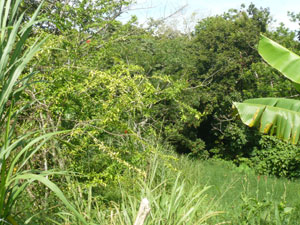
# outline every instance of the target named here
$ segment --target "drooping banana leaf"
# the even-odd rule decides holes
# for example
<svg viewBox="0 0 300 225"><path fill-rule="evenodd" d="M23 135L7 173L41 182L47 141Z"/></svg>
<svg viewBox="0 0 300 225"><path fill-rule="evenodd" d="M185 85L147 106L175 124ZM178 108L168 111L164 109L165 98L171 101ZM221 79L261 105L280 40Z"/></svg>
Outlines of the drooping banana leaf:
<svg viewBox="0 0 300 225"><path fill-rule="evenodd" d="M300 91L300 57L296 54L287 49L279 44L266 37L262 35L261 34L261 39L258 46L258 50L259 54L263 57L264 60L274 68L281 72L284 76L291 80L298 91Z"/></svg>
<svg viewBox="0 0 300 225"><path fill-rule="evenodd" d="M260 132L267 134L274 135L281 139L288 141L295 144L299 141L300 129L300 101L291 99L279 98L258 98L256 99L248 99L241 103L236 102L232 103L238 112L243 123L251 127L255 126L259 127Z"/></svg>

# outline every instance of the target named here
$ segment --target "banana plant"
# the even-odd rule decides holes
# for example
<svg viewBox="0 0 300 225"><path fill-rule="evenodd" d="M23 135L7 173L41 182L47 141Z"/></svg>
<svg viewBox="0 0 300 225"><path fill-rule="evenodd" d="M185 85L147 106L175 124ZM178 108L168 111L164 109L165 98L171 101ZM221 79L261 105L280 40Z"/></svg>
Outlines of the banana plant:
<svg viewBox="0 0 300 225"><path fill-rule="evenodd" d="M267 134L274 135L279 138L292 143L295 144L299 141L300 131L300 101L298 100L283 98L257 98L245 100L243 103L234 102L233 106L237 111L243 123L250 127L257 126L260 132ZM292 82L298 91L300 91L300 57L296 54L268 38L262 35L258 47L258 52L267 63L279 71Z"/></svg>
<svg viewBox="0 0 300 225"><path fill-rule="evenodd" d="M47 141L59 132L40 135L36 132L28 133L17 137L14 130L14 125L17 120L18 113L23 109L17 109L16 104L20 94L26 87L26 82L31 75L27 76L23 75L23 71L28 63L39 50L45 39L41 40L37 39L31 46L27 47L27 40L36 21L36 18L41 7L41 4L28 21L24 23L24 13L20 13L19 7L22 0L0 0L0 127L1 131L0 140L0 225L5 224L17 224L13 215L13 210L22 194L28 185L35 181L38 181L46 186L55 193L60 200L64 203L83 224L87 224L83 216L79 214L75 208L71 205L58 187L48 179L49 175L58 174L50 171L32 171L26 166L32 157L42 146Z"/></svg>

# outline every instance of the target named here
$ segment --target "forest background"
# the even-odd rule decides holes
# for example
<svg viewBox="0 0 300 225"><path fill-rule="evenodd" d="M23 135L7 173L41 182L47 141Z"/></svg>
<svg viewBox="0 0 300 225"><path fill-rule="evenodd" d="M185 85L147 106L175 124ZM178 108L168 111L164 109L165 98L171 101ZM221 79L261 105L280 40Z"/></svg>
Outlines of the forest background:
<svg viewBox="0 0 300 225"><path fill-rule="evenodd" d="M47 38L39 51L27 65L20 79L31 77L23 92L17 95L16 104L7 103L7 107L11 105L12 112L24 108L14 121L15 130L12 139L24 134L37 131L40 135L52 132L64 131L42 145L23 169L29 171L67 171L64 176L52 174L46 177L59 186L69 199L96 200L85 208L98 211L111 209L113 201L120 204L123 196L119 189L139 189L138 182L149 179L153 166L153 158L175 173L179 173L176 165L179 155L185 154L192 160L223 160L239 167L248 169L260 175L269 175L297 180L300 176L300 154L298 146L261 134L255 129L244 126L232 109L232 103L259 97L280 97L299 98L299 94L285 77L264 62L257 52L257 46L261 33L296 53L300 53L300 30L290 30L283 24L269 30L272 19L269 8L258 8L253 4L230 10L222 14L201 19L189 32L173 29L165 18L149 20L143 27L139 26L138 18L134 16L126 23L117 20L126 11L132 2L125 0L114 1L110 0L89 1L85 0L51 0L43 3L26 45L31 47L38 38ZM66 213L61 215L63 205L55 206L56 198L48 188L36 183L26 187L19 203L14 205L15 220L28 218L29 223L43 224L43 218L50 218L47 222L71 220L70 224L80 223ZM37 0L26 0L21 2L16 13L26 12L22 22L29 21L40 4ZM300 25L300 13L289 13L289 18ZM31 202L25 211L19 209ZM93 218L84 214L86 220Z"/></svg>

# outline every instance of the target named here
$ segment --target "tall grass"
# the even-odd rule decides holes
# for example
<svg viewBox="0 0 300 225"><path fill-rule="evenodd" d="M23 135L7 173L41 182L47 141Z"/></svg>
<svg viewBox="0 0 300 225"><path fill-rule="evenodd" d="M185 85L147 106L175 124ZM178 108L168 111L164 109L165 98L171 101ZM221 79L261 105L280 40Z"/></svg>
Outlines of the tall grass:
<svg viewBox="0 0 300 225"><path fill-rule="evenodd" d="M87 186L77 181L67 180L70 197L81 215L84 215L89 224L118 225L127 225L134 224L141 200L145 197L150 201L151 210L144 225L165 224L244 224L259 225L266 224L270 225L284 224L289 225L298 224L300 217L300 207L299 198L300 182L255 175L252 171L239 168L228 162L213 160L206 161L192 160L187 157L180 157L173 161L158 157L150 157L148 165L143 169L148 172L146 178L138 178L135 173L128 171L124 173L118 188L111 190L117 196L121 195L120 199L115 198L111 202L103 201L103 196L98 192L97 187ZM46 217L41 218L49 224L80 224L77 218L61 207L55 215L51 214ZM53 220L56 216L60 221ZM170 158L176 158L172 154Z"/></svg>
<svg viewBox="0 0 300 225"><path fill-rule="evenodd" d="M134 180L130 179L130 185L121 183L118 190L121 194L121 198L119 202L112 202L108 205L104 205L98 198L97 194L93 192L93 188L89 187L84 190L80 188L78 183L72 184L70 190L73 196L73 200L82 214L86 216L90 224L121 225L133 225L137 216L139 207L142 199L145 198L149 199L151 209L149 214L145 221L144 225L182 225L209 224L210 219L225 212L214 210L214 204L208 197L207 192L210 186L197 186L189 187L188 183L182 175L169 168L165 165L163 160L153 156L148 167L147 177ZM55 224L75 224L76 217L62 211L56 215L62 218L61 222ZM130 173L125 176L136 176ZM50 218L49 221L53 222Z"/></svg>
<svg viewBox="0 0 300 225"><path fill-rule="evenodd" d="M206 192L215 205L215 209L224 211L225 213L215 219L215 223L229 220L230 224L298 224L300 217L300 180L293 181L283 178L279 178L268 176L257 175L254 171L249 168L237 167L231 162L216 160L201 161L197 160L192 160L185 157L181 157L174 165L177 169L181 171L187 182L190 187L194 186L209 185L211 188Z"/></svg>
<svg viewBox="0 0 300 225"><path fill-rule="evenodd" d="M159 164L164 163L156 158L154 158L150 166L150 171L146 180L140 180L141 192L138 194L129 195L123 191L122 196L121 211L117 206L115 209L116 224L120 224L124 225L129 224L134 224L132 218L135 218L137 214L137 209L140 201L144 196L151 202L151 209L150 214L146 222L147 225L170 225L174 224L183 225L204 224L211 218L223 213L222 211L214 211L214 205L207 196L207 192L210 187L205 185L200 186L196 185L189 187L188 182L182 175L180 172L176 172L172 169L160 168L164 166Z"/></svg>
<svg viewBox="0 0 300 225"><path fill-rule="evenodd" d="M28 170L26 167L31 158L41 147L44 143L52 137L55 133L51 133L40 136L36 132L30 133L17 137L14 129L18 115L22 110L15 107L20 95L27 85L28 80L33 74L20 78L27 64L39 50L45 39L41 40L37 39L31 46L26 47L26 42L36 22L36 18L41 7L41 4L28 21L24 23L24 13L19 13L19 6L22 0L0 0L0 89L0 128L2 132L0 142L0 224L8 224L6 223L16 224L13 215L13 210L21 194L26 188L30 184L35 181L42 183L55 193L60 200L85 224L84 219L67 200L58 187L46 177L54 173L47 171L36 171Z"/></svg>

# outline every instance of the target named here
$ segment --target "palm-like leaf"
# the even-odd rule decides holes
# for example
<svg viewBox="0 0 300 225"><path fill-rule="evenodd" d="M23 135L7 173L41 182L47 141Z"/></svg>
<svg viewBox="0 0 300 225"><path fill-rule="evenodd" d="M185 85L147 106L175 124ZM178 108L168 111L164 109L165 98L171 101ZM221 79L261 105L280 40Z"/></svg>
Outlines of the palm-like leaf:
<svg viewBox="0 0 300 225"><path fill-rule="evenodd" d="M290 51L284 47L268 38L262 35L261 34L261 39L259 43L258 48L259 53L266 62L279 71L287 78L291 80L294 84L298 91L300 90L300 57L296 54Z"/></svg>
<svg viewBox="0 0 300 225"><path fill-rule="evenodd" d="M268 38L262 35L258 46L258 50L259 54L263 57L264 60L274 68L278 70L286 77L295 83L296 83L300 84L300 57L296 54L290 51L284 47Z"/></svg>
<svg viewBox="0 0 300 225"><path fill-rule="evenodd" d="M291 99L279 98L258 98L256 99L250 99L240 103L234 102L233 105L237 110L243 123L251 127L255 125L259 127L260 132L277 136L277 137L296 144L299 140L300 128L300 101ZM264 59L270 65L281 72L286 77L292 81L300 91L300 57L277 43L269 39L262 35L258 48L259 53Z"/></svg>
<svg viewBox="0 0 300 225"><path fill-rule="evenodd" d="M235 102L234 105L238 111L242 122L250 127L258 126L261 133L270 133L271 135L275 135L279 138L289 141L295 144L299 141L300 127L300 101L291 99L279 98L258 98L256 99L251 99L247 100L242 103Z"/></svg>

